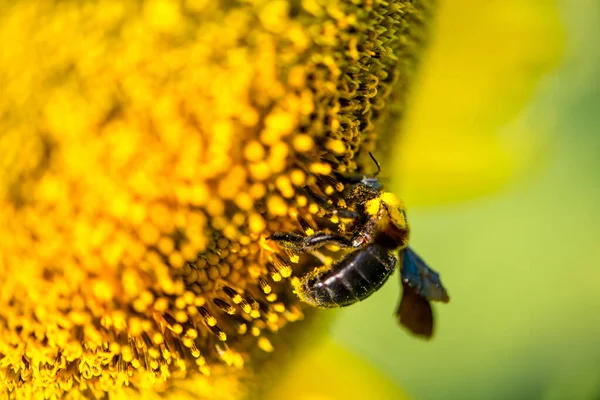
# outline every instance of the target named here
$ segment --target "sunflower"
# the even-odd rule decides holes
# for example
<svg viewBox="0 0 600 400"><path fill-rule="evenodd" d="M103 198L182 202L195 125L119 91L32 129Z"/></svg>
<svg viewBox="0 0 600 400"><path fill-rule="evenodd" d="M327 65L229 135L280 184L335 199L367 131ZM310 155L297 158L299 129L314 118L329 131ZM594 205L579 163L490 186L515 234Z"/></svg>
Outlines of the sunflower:
<svg viewBox="0 0 600 400"><path fill-rule="evenodd" d="M0 20L0 155L0 377L11 398L48 397L190 396L196 398L240 398L261 384L256 377L272 363L274 354L293 333L287 326L311 315L293 294L289 278L303 270L306 262L273 246L267 239L273 231L297 231L299 218L319 224L320 207L304 194L304 185L317 186L325 193L343 189L332 177L336 173L351 173L370 169L368 153L374 150L378 132L399 117L426 36L431 7L429 0L325 0L181 1L155 0L116 3L111 1L22 1L1 5Z"/></svg>

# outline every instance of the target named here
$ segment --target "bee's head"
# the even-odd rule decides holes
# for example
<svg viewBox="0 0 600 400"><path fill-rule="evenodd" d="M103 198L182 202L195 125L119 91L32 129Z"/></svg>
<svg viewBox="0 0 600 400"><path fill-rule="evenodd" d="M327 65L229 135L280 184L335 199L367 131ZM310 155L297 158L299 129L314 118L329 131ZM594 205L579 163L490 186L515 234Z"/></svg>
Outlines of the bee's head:
<svg viewBox="0 0 600 400"><path fill-rule="evenodd" d="M404 205L394 194L387 192L381 192L379 196L369 201L365 204L365 212L377 221L378 230L378 234L382 236L381 240L390 241L390 246L396 248L404 248L408 243L408 238L409 228Z"/></svg>
<svg viewBox="0 0 600 400"><path fill-rule="evenodd" d="M367 188L374 191L379 192L383 190L383 186L376 177L365 177L361 180L360 184L364 185Z"/></svg>

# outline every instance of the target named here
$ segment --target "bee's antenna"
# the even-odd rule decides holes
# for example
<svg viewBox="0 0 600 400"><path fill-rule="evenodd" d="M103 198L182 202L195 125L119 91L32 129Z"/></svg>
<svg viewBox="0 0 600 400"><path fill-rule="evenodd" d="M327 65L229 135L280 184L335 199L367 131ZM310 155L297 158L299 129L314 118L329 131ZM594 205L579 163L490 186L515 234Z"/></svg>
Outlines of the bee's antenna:
<svg viewBox="0 0 600 400"><path fill-rule="evenodd" d="M377 168L377 172L373 175L376 176L380 173L381 169L379 162L376 159L370 151L369 154L369 155L371 159L372 159L375 164Z"/></svg>

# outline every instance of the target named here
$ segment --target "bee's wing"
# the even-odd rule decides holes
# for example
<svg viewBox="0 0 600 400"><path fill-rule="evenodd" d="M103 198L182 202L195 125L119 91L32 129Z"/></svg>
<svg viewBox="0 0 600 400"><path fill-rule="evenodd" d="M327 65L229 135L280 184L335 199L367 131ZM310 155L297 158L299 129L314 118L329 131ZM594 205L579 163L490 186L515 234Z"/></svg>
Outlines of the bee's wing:
<svg viewBox="0 0 600 400"><path fill-rule="evenodd" d="M449 302L449 297L446 290L442 285L439 274L428 266L410 247L406 247L402 252L401 280L406 292L406 285L416 294L429 301L434 301Z"/></svg>
<svg viewBox="0 0 600 400"><path fill-rule="evenodd" d="M399 323L416 335L430 338L433 333L433 313L430 301L436 301L449 302L449 297L440 280L439 274L428 266L410 247L406 247L401 253L402 261L400 278L403 289L402 297L396 312Z"/></svg>
<svg viewBox="0 0 600 400"><path fill-rule="evenodd" d="M431 306L428 300L425 299L416 293L407 284L403 282L403 294L399 305L396 311L396 315L400 324L410 330L413 334L427 338L431 337L433 333L433 315Z"/></svg>

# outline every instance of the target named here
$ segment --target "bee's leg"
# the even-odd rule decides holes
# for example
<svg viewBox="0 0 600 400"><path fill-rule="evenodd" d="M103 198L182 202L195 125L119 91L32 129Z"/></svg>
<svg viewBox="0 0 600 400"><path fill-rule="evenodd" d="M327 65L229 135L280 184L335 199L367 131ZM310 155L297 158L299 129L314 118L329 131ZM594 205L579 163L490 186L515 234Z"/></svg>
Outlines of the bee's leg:
<svg viewBox="0 0 600 400"><path fill-rule="evenodd" d="M342 235L320 232L309 236L305 236L293 233L276 232L268 238L275 241L284 247L299 252L310 252L328 245L335 245L342 248L352 248L353 244L351 240Z"/></svg>
<svg viewBox="0 0 600 400"><path fill-rule="evenodd" d="M357 174L348 175L344 175L340 173L336 173L335 175L336 179L344 184L350 185L352 186L360 184L365 177L365 175Z"/></svg>
<svg viewBox="0 0 600 400"><path fill-rule="evenodd" d="M302 235L294 233L284 232L276 232L266 239L271 240L276 242L283 247L294 251L301 252L303 248L303 244L306 237Z"/></svg>
<svg viewBox="0 0 600 400"><path fill-rule="evenodd" d="M304 243L306 251L312 251L327 245L335 245L342 248L350 248L354 247L352 241L346 237L342 235L338 234L331 234L320 232L313 235L309 236L305 238Z"/></svg>
<svg viewBox="0 0 600 400"><path fill-rule="evenodd" d="M345 208L339 208L334 205L332 201L316 193L308 186L304 186L303 190L304 189L307 194L315 203L329 214L338 216L339 218L348 219L358 219L360 215L356 212Z"/></svg>
<svg viewBox="0 0 600 400"><path fill-rule="evenodd" d="M333 206L332 202L324 197L314 192L310 187L306 185L303 188L307 195L318 205L322 208L326 210L330 210Z"/></svg>

